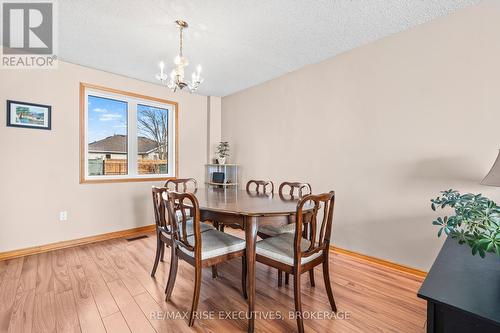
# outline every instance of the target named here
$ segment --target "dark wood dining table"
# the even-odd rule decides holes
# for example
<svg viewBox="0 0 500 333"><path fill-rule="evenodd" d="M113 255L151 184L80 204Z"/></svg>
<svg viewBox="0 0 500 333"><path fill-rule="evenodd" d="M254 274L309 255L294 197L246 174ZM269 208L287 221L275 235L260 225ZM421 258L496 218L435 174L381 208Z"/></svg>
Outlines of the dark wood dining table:
<svg viewBox="0 0 500 333"><path fill-rule="evenodd" d="M297 200L293 200L281 197L279 195L261 194L244 190L216 188L198 189L195 194L199 202L201 220L209 220L227 224L232 224L240 227L245 231L246 249L247 277L248 311L248 332L254 332L255 308L255 279L256 245L257 231L259 220L265 217L276 216L288 216L295 213L297 205Z"/></svg>

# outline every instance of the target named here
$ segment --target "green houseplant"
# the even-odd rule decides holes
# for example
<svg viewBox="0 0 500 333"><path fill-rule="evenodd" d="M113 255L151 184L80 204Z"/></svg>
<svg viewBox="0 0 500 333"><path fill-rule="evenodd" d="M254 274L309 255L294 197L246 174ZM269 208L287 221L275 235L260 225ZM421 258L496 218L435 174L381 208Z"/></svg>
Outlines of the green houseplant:
<svg viewBox="0 0 500 333"><path fill-rule="evenodd" d="M438 237L442 235L443 232L453 238L458 240L459 244L466 244L471 247L473 256L477 253L484 258L487 252L495 253L500 256L500 207L493 201L479 194L461 194L457 191L451 189L446 191L442 191L440 196L431 200L431 207L435 212L437 208L444 209L448 207L453 209L455 214L449 216L439 217L431 223L435 225L439 226Z"/></svg>
<svg viewBox="0 0 500 333"><path fill-rule="evenodd" d="M229 143L227 142L220 142L217 147L216 150L217 150L216 155L217 160L219 164L225 164L226 162L226 158L230 156L229 151Z"/></svg>

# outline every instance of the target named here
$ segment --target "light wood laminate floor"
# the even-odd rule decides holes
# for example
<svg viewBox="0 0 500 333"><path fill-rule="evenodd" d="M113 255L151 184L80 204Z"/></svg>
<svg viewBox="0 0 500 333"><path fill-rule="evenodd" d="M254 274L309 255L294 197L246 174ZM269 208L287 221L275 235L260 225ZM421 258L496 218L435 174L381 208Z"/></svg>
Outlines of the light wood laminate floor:
<svg viewBox="0 0 500 333"><path fill-rule="evenodd" d="M169 249L165 254L165 262L160 263L155 279L150 277L156 243L154 234L148 234L148 238L131 241L118 239L24 257L0 262L0 332L139 332L247 332L246 312L247 306L241 295L241 260L235 259L218 267L220 277L212 279L210 269L204 270L199 307L200 316L213 317L197 319L192 329L188 327L185 315L189 311L192 297L194 269L180 260L178 275L171 303L164 303L164 289L168 275ZM320 268L315 269L316 288L310 288L308 274L302 275L303 309L306 313L319 319L305 319L305 332L424 332L426 305L415 296L422 279L348 256L331 252L330 258L330 273L337 306L343 319L327 319L331 315ZM296 321L289 318L289 312L294 310L293 285L277 288L277 271L257 263L256 278L257 293L256 306L257 315L256 332L296 332ZM233 319L221 319L230 315Z"/></svg>

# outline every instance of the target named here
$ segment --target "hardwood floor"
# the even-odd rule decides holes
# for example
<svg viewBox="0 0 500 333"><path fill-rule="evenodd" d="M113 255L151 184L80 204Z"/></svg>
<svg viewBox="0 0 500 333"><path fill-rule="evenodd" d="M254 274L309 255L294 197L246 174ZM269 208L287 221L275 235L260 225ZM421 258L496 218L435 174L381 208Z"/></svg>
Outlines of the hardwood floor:
<svg viewBox="0 0 500 333"><path fill-rule="evenodd" d="M246 303L241 294L241 260L233 260L218 267L219 277L212 280L210 268L204 271L198 312L200 316L191 330L187 325L187 316L191 303L194 274L194 268L180 260L177 280L170 304L164 302L164 290L168 274L169 249L165 254L165 262L160 262L155 278L150 277L156 243L154 234L148 234L149 237L132 241L118 239L24 257L0 262L0 332L194 332L246 332ZM308 275L302 276L303 308L307 315L323 316L318 319L305 319L305 332L424 332L426 304L415 295L423 279L345 255L331 252L330 269L333 290L339 313L346 319L324 319L331 313L320 269L315 269L316 287L310 288ZM297 329L295 320L288 317L293 308L293 286L277 287L277 271L257 263L256 332L293 332ZM234 319L222 319L231 315Z"/></svg>

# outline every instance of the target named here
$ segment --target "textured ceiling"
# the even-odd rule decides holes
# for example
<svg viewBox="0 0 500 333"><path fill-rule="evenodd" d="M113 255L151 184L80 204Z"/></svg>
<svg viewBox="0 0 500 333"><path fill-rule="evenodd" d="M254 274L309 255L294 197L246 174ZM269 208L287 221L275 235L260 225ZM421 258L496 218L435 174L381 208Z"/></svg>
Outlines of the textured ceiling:
<svg viewBox="0 0 500 333"><path fill-rule="evenodd" d="M190 61L188 76L198 63L202 64L205 81L198 92L205 95L224 96L279 76L309 64L315 63L367 43L409 28L475 3L480 0L268 0L186 0L182 1L136 0L59 0L59 57L63 60L143 80L154 82L160 60L165 60L168 70L177 51L178 33L173 21L180 18L189 21L190 27L186 32L184 53Z"/></svg>

